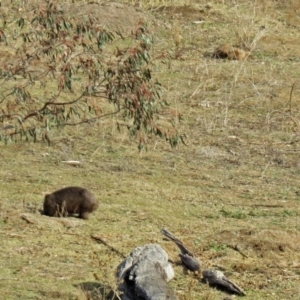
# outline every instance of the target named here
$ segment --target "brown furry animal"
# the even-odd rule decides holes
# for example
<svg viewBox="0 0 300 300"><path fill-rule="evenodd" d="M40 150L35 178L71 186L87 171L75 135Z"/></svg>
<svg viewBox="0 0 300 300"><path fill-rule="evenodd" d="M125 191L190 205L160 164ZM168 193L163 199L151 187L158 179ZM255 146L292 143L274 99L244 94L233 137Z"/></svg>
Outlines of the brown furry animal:
<svg viewBox="0 0 300 300"><path fill-rule="evenodd" d="M69 214L79 214L79 218L88 219L90 213L94 211L98 208L98 201L94 195L88 190L84 188L80 187L67 187L56 191L51 194L45 195L44 204L44 214L50 216L61 217L61 216L65 217Z"/></svg>
<svg viewBox="0 0 300 300"><path fill-rule="evenodd" d="M252 58L252 57L249 52L243 50L232 46L228 44L224 44L226 45L221 46L216 49L212 55L213 58L218 58L222 59L227 58L230 60L244 60L249 57Z"/></svg>

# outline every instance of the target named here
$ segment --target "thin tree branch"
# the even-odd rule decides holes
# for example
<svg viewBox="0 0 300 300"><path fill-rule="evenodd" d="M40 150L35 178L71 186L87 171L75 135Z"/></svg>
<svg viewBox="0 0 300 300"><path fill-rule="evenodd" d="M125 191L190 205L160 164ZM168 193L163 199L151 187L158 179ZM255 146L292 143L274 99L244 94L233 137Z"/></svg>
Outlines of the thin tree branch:
<svg viewBox="0 0 300 300"><path fill-rule="evenodd" d="M118 109L117 111L110 113L105 114L100 116L89 119L84 120L76 123L65 123L62 125L69 126L74 126L79 125L85 123L90 123L95 121L101 118L108 117L106 116L114 115L120 112L123 109Z"/></svg>

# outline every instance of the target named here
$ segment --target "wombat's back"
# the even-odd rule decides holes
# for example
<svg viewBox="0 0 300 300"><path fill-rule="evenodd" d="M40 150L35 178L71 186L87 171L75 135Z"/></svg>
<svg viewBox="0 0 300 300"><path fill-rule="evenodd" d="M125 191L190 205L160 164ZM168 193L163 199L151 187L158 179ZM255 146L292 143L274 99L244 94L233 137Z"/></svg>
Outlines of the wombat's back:
<svg viewBox="0 0 300 300"><path fill-rule="evenodd" d="M92 202L96 201L97 203L97 200L93 194L88 190L86 188L75 186L71 186L56 191L51 194L54 195L56 199L61 199L65 200L70 199L75 199L79 198L88 199L92 201Z"/></svg>

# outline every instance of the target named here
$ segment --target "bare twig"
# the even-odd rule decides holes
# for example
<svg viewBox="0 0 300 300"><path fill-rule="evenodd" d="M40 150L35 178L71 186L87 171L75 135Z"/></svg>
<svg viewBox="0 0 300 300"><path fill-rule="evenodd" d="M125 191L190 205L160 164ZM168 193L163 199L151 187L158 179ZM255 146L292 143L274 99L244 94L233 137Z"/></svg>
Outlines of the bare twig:
<svg viewBox="0 0 300 300"><path fill-rule="evenodd" d="M296 84L297 83L293 83L292 87L291 88L289 102L289 113L291 117L292 113L292 108L291 104L292 100L292 95L294 88Z"/></svg>
<svg viewBox="0 0 300 300"><path fill-rule="evenodd" d="M73 166L77 166L81 164L81 163L82 162L73 160L70 160L66 161L62 161L60 162L65 163Z"/></svg>
<svg viewBox="0 0 300 300"><path fill-rule="evenodd" d="M238 246L239 245L233 245L235 246L227 244L226 244L227 247L235 251L236 251L241 254L244 258L248 258L248 256L241 251Z"/></svg>
<svg viewBox="0 0 300 300"><path fill-rule="evenodd" d="M280 204L242 204L238 206L248 207L252 207L259 208L257 207L270 208L280 208L285 207L284 205ZM227 203L227 205L234 206L236 206L236 203Z"/></svg>
<svg viewBox="0 0 300 300"><path fill-rule="evenodd" d="M126 256L118 250L112 246L111 246L107 243L100 237L99 236L91 235L91 238L101 243L107 247L112 251L116 253L123 258L126 258Z"/></svg>
<svg viewBox="0 0 300 300"><path fill-rule="evenodd" d="M261 179L263 179L266 171L271 163L271 161L269 161L266 165L261 175Z"/></svg>

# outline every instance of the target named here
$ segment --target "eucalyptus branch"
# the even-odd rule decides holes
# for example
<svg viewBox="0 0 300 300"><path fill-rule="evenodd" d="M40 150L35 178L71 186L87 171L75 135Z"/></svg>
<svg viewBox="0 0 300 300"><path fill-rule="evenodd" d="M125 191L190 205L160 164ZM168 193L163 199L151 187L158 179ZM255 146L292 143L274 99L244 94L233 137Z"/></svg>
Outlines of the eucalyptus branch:
<svg viewBox="0 0 300 300"><path fill-rule="evenodd" d="M175 147L182 139L172 123L172 131L162 128L156 124L157 116L162 113L166 102L160 98L162 89L159 83L152 78L151 68L155 67L150 56L153 40L143 23L139 22L133 32L126 36L118 31L114 32L98 26L99 22L95 16L90 16L86 19L71 17L59 8L56 1L43 0L35 9L35 13L32 20L26 20L26 27L24 17L20 14L20 19L11 25L19 28L9 28L20 35L13 40L7 40L15 55L10 64L1 69L2 81L0 85L0 127L10 129L0 131L0 139L7 141L11 139L15 141L25 136L27 141L31 137L35 142L39 137L50 143L50 129L60 126L74 126L92 122L114 115L120 115L124 121L131 125L126 126L131 135L138 137L140 145L139 150L145 144L149 135L155 135L161 137ZM104 100L109 105L102 105ZM65 98L73 100L64 102ZM97 115L100 110L102 115ZM113 111L109 111L113 105Z"/></svg>

